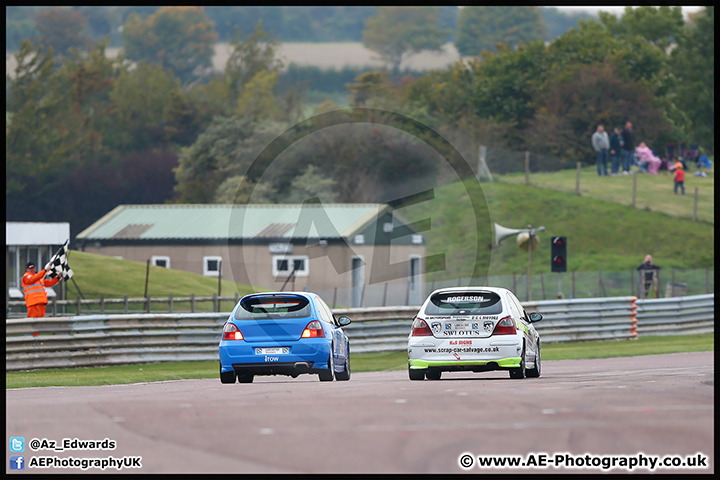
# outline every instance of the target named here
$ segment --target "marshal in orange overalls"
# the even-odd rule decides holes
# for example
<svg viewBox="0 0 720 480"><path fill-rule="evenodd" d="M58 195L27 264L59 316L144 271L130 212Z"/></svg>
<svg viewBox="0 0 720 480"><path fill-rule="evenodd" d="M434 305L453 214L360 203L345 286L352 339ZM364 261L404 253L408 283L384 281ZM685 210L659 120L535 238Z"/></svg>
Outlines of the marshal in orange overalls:
<svg viewBox="0 0 720 480"><path fill-rule="evenodd" d="M48 300L47 294L44 287L51 287L57 284L61 279L59 276L53 279L43 279L46 273L45 269L35 274L35 265L29 262L26 266L26 272L22 278L22 289L28 311L28 317L44 317L46 312L46 308Z"/></svg>

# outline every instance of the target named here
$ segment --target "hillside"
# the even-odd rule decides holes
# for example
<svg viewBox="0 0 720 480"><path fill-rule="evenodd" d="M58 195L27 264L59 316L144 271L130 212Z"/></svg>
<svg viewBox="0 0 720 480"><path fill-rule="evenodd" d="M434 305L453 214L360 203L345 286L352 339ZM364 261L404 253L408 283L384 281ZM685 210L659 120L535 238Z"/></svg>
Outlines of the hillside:
<svg viewBox="0 0 720 480"><path fill-rule="evenodd" d="M515 236L507 238L497 247L493 247L493 223L516 229L545 226L546 230L540 234L540 247L534 251L533 273L550 273L550 237L558 235L568 236L568 271L633 271L648 253L664 268L703 269L714 266L714 226L707 222L698 222L647 209L637 209L604 199L533 186L516 185L510 177L493 183L482 183L482 192L488 205L489 221L476 226L468 192L460 182L440 187L434 190L434 199L404 208L400 211L410 222L431 218L431 229L424 233L428 236L428 255L445 254L445 267L429 260L426 271L441 270L428 275L429 281L471 276L476 255L491 275L504 275L523 272L528 263L528 254L515 245ZM671 203L678 201L672 194L672 184L665 178L664 183ZM598 180L627 180L631 178L611 177ZM590 182L587 190L607 191L602 186L590 188ZM667 201L657 196L656 202ZM691 197L682 199L692 202Z"/></svg>

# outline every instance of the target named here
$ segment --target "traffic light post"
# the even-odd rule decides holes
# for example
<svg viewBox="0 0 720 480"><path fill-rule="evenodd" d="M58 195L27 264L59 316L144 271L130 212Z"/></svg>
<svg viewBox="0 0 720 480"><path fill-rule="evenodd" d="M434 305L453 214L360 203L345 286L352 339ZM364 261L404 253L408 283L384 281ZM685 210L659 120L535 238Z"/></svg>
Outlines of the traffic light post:
<svg viewBox="0 0 720 480"><path fill-rule="evenodd" d="M562 298L561 281L561 277L560 272L567 272L567 238L564 236L555 236L551 238L551 272L558 272L558 298Z"/></svg>

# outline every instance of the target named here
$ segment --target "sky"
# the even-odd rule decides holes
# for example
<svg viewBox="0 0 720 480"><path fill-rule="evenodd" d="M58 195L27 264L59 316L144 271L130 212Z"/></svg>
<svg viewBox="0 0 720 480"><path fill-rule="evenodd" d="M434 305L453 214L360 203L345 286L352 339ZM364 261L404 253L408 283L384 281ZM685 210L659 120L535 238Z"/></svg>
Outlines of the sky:
<svg viewBox="0 0 720 480"><path fill-rule="evenodd" d="M605 11L616 15L620 15L624 12L625 6L557 6L556 9L567 11L585 11L593 13L600 11ZM681 6L685 18L690 13L700 10L705 7L699 6Z"/></svg>

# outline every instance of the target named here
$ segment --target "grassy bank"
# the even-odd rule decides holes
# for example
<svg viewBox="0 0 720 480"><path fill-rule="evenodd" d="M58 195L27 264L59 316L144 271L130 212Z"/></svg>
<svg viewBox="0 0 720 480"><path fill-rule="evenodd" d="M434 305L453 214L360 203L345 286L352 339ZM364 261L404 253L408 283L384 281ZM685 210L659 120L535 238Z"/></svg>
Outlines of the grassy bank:
<svg viewBox="0 0 720 480"><path fill-rule="evenodd" d="M681 219L692 219L693 213L695 188L698 192L697 217L699 221L714 224L714 170L703 169L707 177L693 176L698 171L693 165L686 174L685 182L686 196L673 195L673 175L667 171L662 171L657 175L637 173L635 209L657 212ZM628 207L632 205L633 176L599 177L595 165L581 168L580 179L580 195L585 197ZM531 173L530 182L533 186L575 194L577 181L577 173L574 169L543 173ZM506 174L499 177L499 181L516 185L525 185L525 174Z"/></svg>
<svg viewBox="0 0 720 480"><path fill-rule="evenodd" d="M218 363L213 361L205 362L185 362L68 369L57 369L27 372L6 372L6 388L16 388L58 386L90 386L206 378L218 378ZM705 351L714 351L714 334L709 334L697 335L644 337L633 340L620 340L589 342L578 342L544 345L542 351L543 360L619 357L628 356ZM351 356L352 372L400 370L407 368L407 352L355 354Z"/></svg>
<svg viewBox="0 0 720 480"><path fill-rule="evenodd" d="M513 229L545 226L545 231L539 235L540 245L533 253L533 273L550 273L550 238L557 235L568 236L568 271L633 271L648 253L667 272L673 269L703 269L714 266L714 225L708 222L694 222L689 218L623 205L609 199L594 198L589 194L580 196L558 189L511 183L512 176L505 180L482 184L482 197L478 202L486 204L489 215L482 218L478 225L470 199L471 193L459 182L433 189L434 199L399 209L401 214L411 222L431 220L431 228L424 233L428 239L426 268L428 281L472 276L475 261L491 275L521 274L528 264L528 253L516 246L516 236L510 236L494 247L494 223ZM665 189L662 202L680 202L661 178L645 174L642 180L648 180ZM602 183L627 183L632 177L602 177ZM557 172L551 175L559 180L567 173ZM537 174L530 178L535 183ZM598 196L604 187L600 184ZM683 197L685 203L693 200ZM662 195L656 194L659 203Z"/></svg>
<svg viewBox="0 0 720 480"><path fill-rule="evenodd" d="M68 255L68 262L74 272L74 279L84 298L122 298L124 294L131 298L144 297L147 278L147 294L154 298L173 296L174 298L187 297L193 294L197 296L211 296L218 293L218 279L182 271L152 265L148 268L145 263L125 260L73 250ZM220 288L221 296L233 296L237 292L241 296L254 291L250 286L223 279ZM69 299L76 299L78 294L76 287L71 281L66 286ZM204 306L205 311L211 309L209 304ZM199 311L204 308L198 305Z"/></svg>

